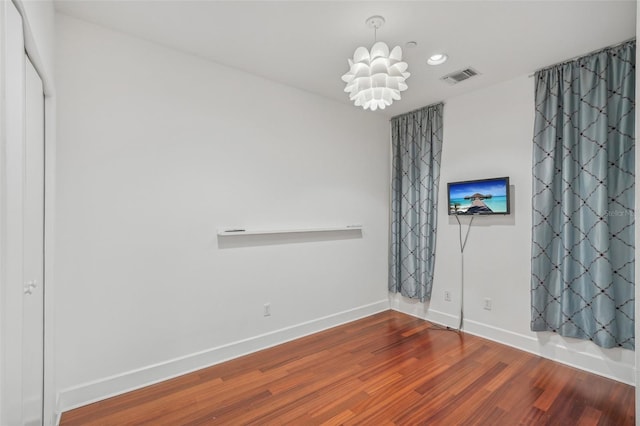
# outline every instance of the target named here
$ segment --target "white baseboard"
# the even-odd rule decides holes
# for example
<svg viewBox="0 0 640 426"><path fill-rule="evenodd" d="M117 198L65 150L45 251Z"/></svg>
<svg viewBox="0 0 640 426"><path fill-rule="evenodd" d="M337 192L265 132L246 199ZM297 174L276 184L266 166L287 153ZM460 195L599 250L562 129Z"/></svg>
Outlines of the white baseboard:
<svg viewBox="0 0 640 426"><path fill-rule="evenodd" d="M530 336L495 327L465 318L463 328L464 332L509 346L567 365L634 386L636 371L633 352L616 348L608 350L597 347L590 342L567 338L551 333L536 333L537 337ZM391 300L391 309L457 329L459 322L459 317L447 313L424 309L425 304L413 304L405 301Z"/></svg>
<svg viewBox="0 0 640 426"><path fill-rule="evenodd" d="M420 302L416 300L406 298L397 294L389 294L389 300L390 308L397 311L442 325L457 329L459 326L459 316L438 311L429 308L429 302Z"/></svg>
<svg viewBox="0 0 640 426"><path fill-rule="evenodd" d="M243 340L231 343L189 355L62 390L58 394L57 425L60 418L60 413L88 404L147 386L283 343L380 312L391 308L395 310L453 328L458 328L459 317L443 312L426 309L426 305L421 303L409 304L391 300L384 300ZM615 359L602 352L602 356L577 349L569 347L572 339L565 339L556 335L550 336L558 341L549 338L541 339L491 326L470 320L465 320L463 330L468 333L494 341L562 363L625 383L635 386L635 370L633 357L620 356ZM578 341L577 346L591 343Z"/></svg>
<svg viewBox="0 0 640 426"><path fill-rule="evenodd" d="M280 344L311 334L365 317L389 309L389 303L387 299L278 330L250 338L231 343L153 365L61 390L58 396L58 414L66 411L185 374L235 358Z"/></svg>
<svg viewBox="0 0 640 426"><path fill-rule="evenodd" d="M608 350L600 348L590 342L569 338L565 338L551 332L535 333L543 339L509 331L470 320L465 320L464 325L465 332L535 354L548 359L631 385L635 387L635 364L631 351L626 351L631 354L626 361L622 355L622 349L615 348ZM601 352L599 354L589 353L585 349L590 346L591 351Z"/></svg>

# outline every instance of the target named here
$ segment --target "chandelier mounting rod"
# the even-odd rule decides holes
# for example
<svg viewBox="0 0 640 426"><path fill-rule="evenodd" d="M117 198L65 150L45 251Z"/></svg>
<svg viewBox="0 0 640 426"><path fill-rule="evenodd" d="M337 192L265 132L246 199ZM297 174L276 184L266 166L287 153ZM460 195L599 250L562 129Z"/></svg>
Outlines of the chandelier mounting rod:
<svg viewBox="0 0 640 426"><path fill-rule="evenodd" d="M385 22L385 18L379 15L375 15L370 17L365 21L366 26L374 30L374 42L377 42L377 30L383 26Z"/></svg>

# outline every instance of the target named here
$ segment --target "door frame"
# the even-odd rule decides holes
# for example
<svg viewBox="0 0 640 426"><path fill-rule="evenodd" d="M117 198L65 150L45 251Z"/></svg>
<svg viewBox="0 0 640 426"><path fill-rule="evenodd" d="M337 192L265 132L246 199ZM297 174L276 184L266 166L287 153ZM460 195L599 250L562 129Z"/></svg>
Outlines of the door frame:
<svg viewBox="0 0 640 426"><path fill-rule="evenodd" d="M0 424L20 424L22 415L21 396L21 351L13 349L22 340L22 285L17 285L24 281L22 274L22 244L21 240L23 191L24 179L22 165L25 153L10 142L24 139L24 54L28 55L43 83L45 99L45 137L44 262L44 282L46 286L44 297L44 373L43 420L45 425L56 425L59 419L54 372L54 317L53 312L54 280L55 166L55 98L52 70L46 68L39 51L24 0L0 1L0 4L0 91L4 95L0 107L0 314L2 319L10 319L16 330L0 325ZM42 28L41 16L29 6L40 31L49 33L51 28ZM22 57L20 71L14 62L21 43Z"/></svg>

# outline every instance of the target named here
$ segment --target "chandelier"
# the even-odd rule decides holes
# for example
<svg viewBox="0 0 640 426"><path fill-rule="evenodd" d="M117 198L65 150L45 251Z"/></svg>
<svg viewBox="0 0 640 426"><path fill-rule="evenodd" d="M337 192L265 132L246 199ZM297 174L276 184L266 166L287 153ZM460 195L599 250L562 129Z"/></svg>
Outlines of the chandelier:
<svg viewBox="0 0 640 426"><path fill-rule="evenodd" d="M372 16L366 20L367 26L374 29L374 44L370 51L364 47L359 47L354 51L353 59L348 60L350 70L341 77L346 84L344 91L350 94L350 98L356 106L371 110L382 109L392 104L394 100L401 100L400 93L408 88L405 81L411 74L407 72L408 64L402 61L402 50L398 45L390 51L386 43L377 41L377 30L386 22L382 16Z"/></svg>

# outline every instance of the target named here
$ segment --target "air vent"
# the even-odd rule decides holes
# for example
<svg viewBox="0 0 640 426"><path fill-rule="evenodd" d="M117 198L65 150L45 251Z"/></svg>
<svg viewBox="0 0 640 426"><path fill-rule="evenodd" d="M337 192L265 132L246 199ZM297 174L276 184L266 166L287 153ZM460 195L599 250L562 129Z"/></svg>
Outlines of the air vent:
<svg viewBox="0 0 640 426"><path fill-rule="evenodd" d="M479 74L477 71L470 67L465 69L453 72L442 77L441 80L443 80L449 84L453 85L461 82L475 76Z"/></svg>

